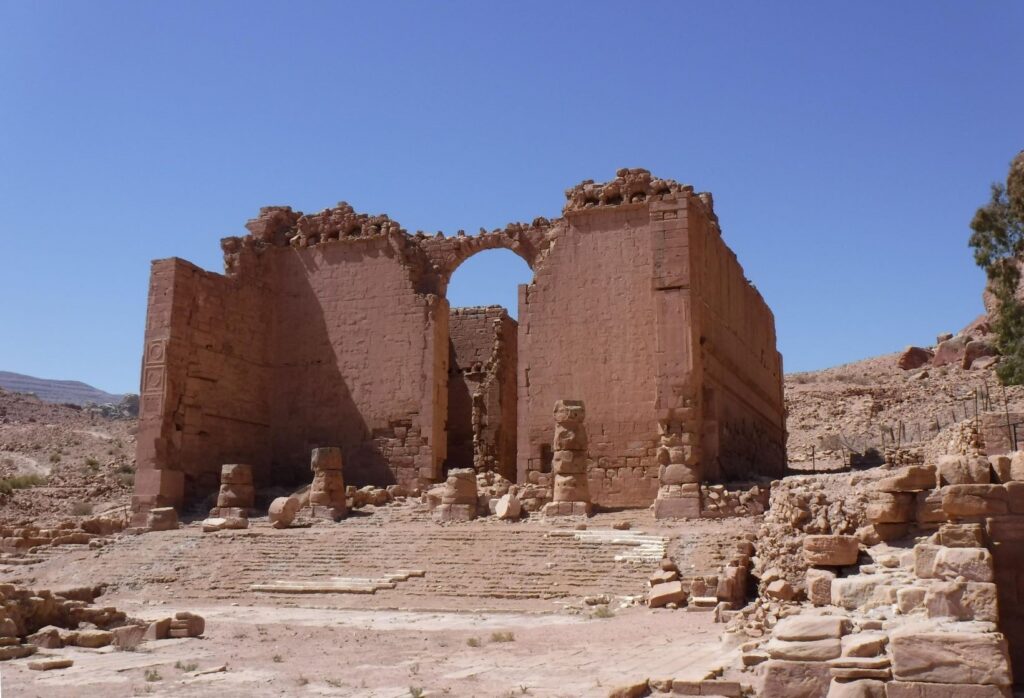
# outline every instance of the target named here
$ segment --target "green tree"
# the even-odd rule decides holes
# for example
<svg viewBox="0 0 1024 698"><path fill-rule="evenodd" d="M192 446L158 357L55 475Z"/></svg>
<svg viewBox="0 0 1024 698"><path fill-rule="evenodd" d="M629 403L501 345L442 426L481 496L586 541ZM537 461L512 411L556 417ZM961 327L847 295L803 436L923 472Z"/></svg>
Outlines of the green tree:
<svg viewBox="0 0 1024 698"><path fill-rule="evenodd" d="M996 301L995 316L993 326L1002 358L996 370L1000 381L1005 385L1024 385L1024 305L1018 297L1017 290L1021 280L1021 266L1024 262L1024 150L1012 160L1006 183L993 183L990 201L978 209L970 225L972 232L968 243L974 250L975 262L986 272L989 288Z"/></svg>

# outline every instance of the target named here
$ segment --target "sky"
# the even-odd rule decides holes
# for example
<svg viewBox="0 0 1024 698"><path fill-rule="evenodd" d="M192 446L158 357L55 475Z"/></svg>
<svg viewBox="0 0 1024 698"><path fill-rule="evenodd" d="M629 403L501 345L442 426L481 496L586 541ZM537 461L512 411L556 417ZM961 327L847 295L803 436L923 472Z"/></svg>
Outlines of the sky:
<svg viewBox="0 0 1024 698"><path fill-rule="evenodd" d="M584 179L608 180L619 167L642 167L713 193L724 237L774 312L786 371L812 370L934 341L936 333L958 330L980 313L984 279L966 245L969 221L1024 140L1024 3L923 1L847 3L535 2L199 2L0 0L0 370L84 381L111 392L137 392L150 260L175 256L221 271L220 237L240 234L261 206L282 203L310 213L346 200L365 213L386 213L411 231L474 231L561 213L565 189ZM512 254L493 251L468 260L452 279L451 304L515 304L517 284L529 282L530 271Z"/></svg>

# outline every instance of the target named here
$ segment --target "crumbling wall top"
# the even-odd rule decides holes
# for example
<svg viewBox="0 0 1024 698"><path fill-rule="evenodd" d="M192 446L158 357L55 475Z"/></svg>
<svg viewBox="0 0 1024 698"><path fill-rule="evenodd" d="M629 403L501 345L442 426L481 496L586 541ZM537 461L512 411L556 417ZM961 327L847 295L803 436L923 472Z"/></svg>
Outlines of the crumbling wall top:
<svg viewBox="0 0 1024 698"><path fill-rule="evenodd" d="M641 168L622 168L616 171L616 177L608 182L598 183L588 179L565 191L567 201L563 209L564 214L592 208L644 202L666 198L680 193L691 194L695 191L692 185L683 184L671 179L662 179L654 177L649 170ZM710 194L704 193L698 195L711 212L713 208Z"/></svg>

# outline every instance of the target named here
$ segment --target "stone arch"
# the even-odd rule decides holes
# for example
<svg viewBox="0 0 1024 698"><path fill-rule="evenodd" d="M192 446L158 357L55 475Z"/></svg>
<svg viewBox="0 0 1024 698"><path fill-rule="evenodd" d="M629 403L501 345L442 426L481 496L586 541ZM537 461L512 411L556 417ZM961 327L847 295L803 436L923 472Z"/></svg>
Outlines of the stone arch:
<svg viewBox="0 0 1024 698"><path fill-rule="evenodd" d="M469 258L481 251L493 249L508 249L521 257L536 274L550 246L557 226L551 224L545 219L537 219L531 225L511 224L504 229L486 232L471 236L460 233L451 237L438 236L421 240L420 245L424 250L436 279L437 293L442 296L446 295L449 282L456 269Z"/></svg>

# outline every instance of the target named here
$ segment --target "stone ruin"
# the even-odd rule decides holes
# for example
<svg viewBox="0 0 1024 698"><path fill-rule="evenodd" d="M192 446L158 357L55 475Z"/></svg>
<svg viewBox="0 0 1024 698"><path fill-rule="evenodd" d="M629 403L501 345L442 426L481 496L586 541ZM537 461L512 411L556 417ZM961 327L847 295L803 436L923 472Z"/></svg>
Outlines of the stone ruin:
<svg viewBox="0 0 1024 698"><path fill-rule="evenodd" d="M150 510L193 505L224 487L240 495L247 483L222 481L222 463L248 463L254 488L294 488L308 483L307 458L318 447L339 447L345 482L357 488L397 486L421 492L461 467L493 474L528 490L523 500L574 508L657 506L662 514L691 516L700 511L700 483L780 476L785 468L782 369L771 312L723 240L711 195L639 169L624 169L606 183L587 181L568 190L562 216L469 235L409 233L387 216L359 214L346 202L313 215L271 206L247 223L248 235L222 239L226 273L207 272L179 258L157 260L152 267L143 361L133 523L144 526ZM509 249L524 259L534 272L533 282L519 287L518 323L500 309L450 309L445 295L451 274L471 255L493 248ZM554 457L550 406L567 396L585 401L589 434L585 472ZM340 513L341 466L318 473L310 504Z"/></svg>

